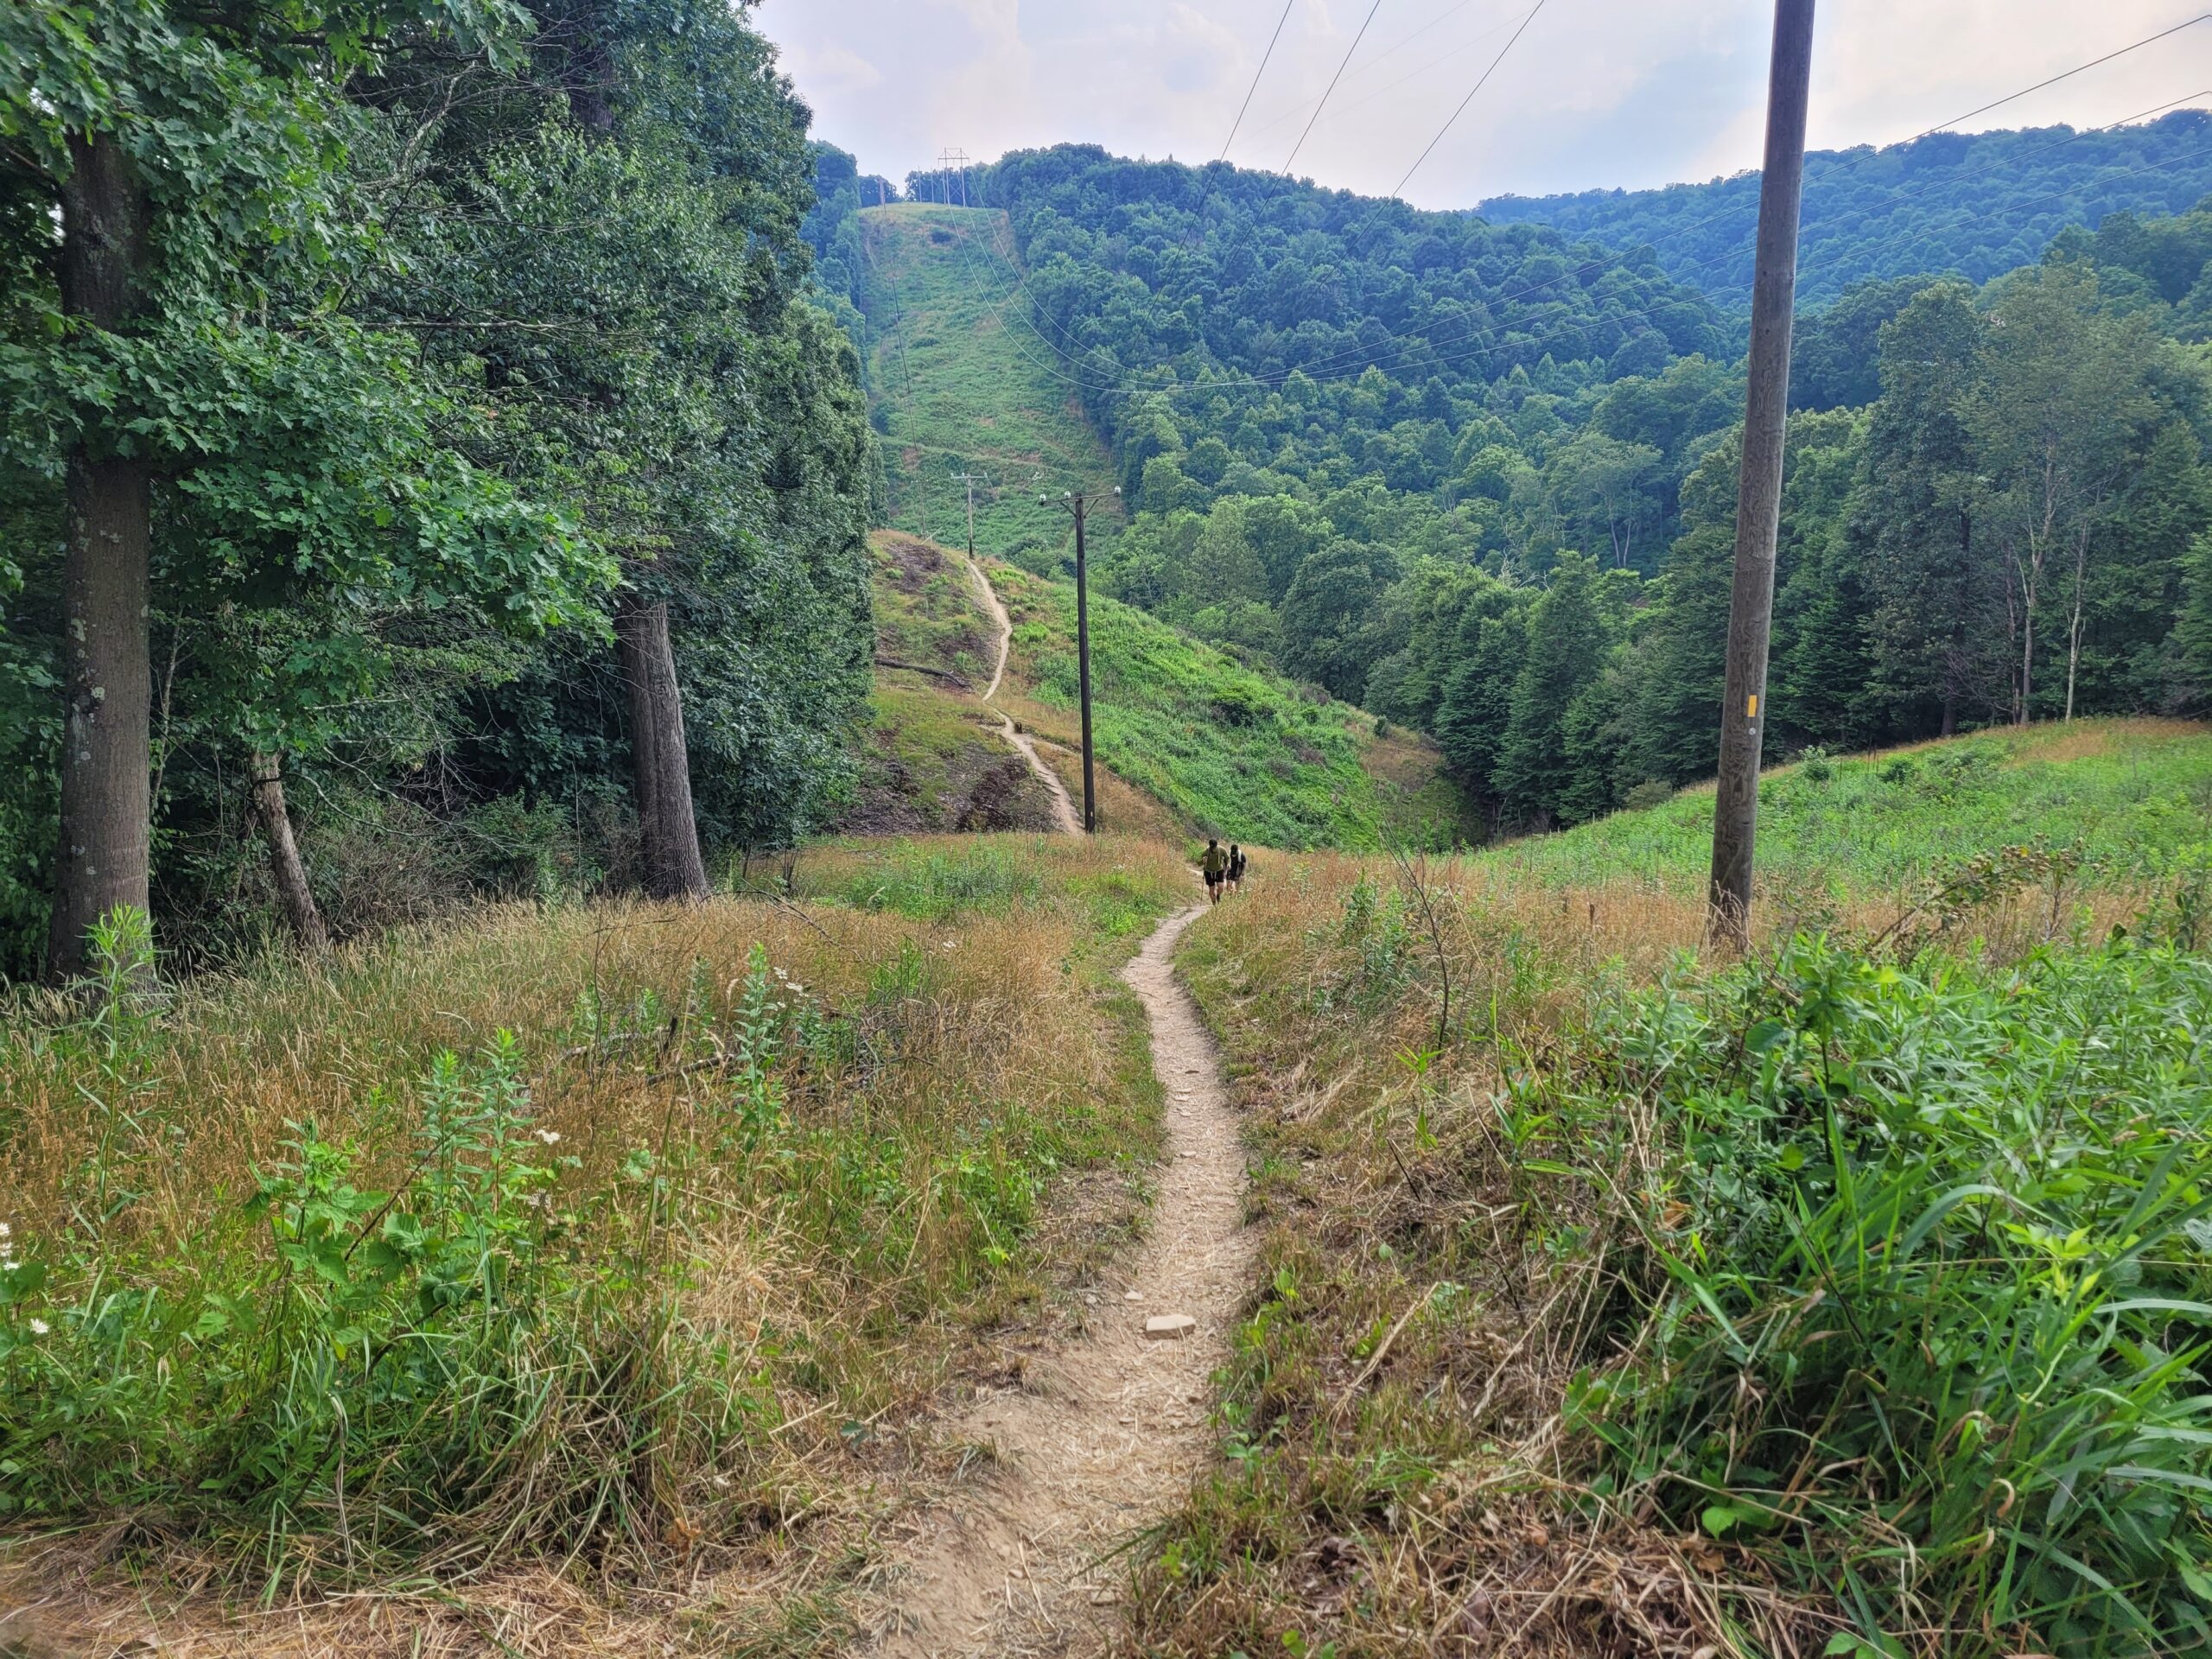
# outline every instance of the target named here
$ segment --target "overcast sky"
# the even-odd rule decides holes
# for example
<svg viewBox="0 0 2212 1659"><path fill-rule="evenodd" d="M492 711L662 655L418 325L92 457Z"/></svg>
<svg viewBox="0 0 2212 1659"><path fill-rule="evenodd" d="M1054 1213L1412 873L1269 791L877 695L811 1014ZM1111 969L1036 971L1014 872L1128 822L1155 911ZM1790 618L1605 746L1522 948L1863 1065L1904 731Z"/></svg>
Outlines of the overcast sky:
<svg viewBox="0 0 2212 1659"><path fill-rule="evenodd" d="M899 178L955 146L977 159L1065 141L1096 142L1119 154L1206 162L1219 153L1282 9L1282 0L762 0L754 21L782 48L785 66L817 113L815 133L859 155L863 168ZM1771 8L1766 0L1546 0L1510 54L1403 192L1422 207L1467 207L1489 195L1701 180L1758 164ZM1809 140L1816 149L1898 141L2196 15L2197 0L1826 0L1820 11ZM1291 170L1331 186L1389 193L1522 20L1535 0L1383 0ZM2203 23L1963 124L2101 126L2167 103L2212 104L2212 22ZM1366 16L1372 0L1295 0L1229 157L1241 165L1281 169Z"/></svg>

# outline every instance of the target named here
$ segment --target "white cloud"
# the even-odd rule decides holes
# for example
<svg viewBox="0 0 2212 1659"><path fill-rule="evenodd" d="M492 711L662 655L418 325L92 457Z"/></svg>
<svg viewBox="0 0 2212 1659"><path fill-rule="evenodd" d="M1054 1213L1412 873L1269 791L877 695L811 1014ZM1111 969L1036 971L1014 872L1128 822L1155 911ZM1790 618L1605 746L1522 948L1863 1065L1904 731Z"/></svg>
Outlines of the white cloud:
<svg viewBox="0 0 2212 1659"><path fill-rule="evenodd" d="M884 73L874 63L843 44L833 42L820 46L798 45L788 49L789 67L796 80L818 96L823 92L845 94L866 92L881 84Z"/></svg>

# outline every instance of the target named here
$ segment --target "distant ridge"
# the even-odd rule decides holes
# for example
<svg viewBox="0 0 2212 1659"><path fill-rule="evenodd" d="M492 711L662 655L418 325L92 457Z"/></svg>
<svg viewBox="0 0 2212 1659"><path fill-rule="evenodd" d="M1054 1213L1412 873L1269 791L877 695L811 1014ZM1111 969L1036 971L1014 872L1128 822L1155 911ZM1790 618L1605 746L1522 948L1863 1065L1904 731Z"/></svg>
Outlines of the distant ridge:
<svg viewBox="0 0 2212 1659"><path fill-rule="evenodd" d="M2181 109L2143 124L2086 131L2063 126L1966 134L1940 133L1897 145L1813 152L1808 157L1799 289L1800 303L1819 308L1859 278L1955 272L1978 283L2039 259L2054 234L2070 225L2092 226L2113 211L2164 214L2184 211L2212 192L2212 111ZM1535 197L1507 194L1486 200L1471 211L1494 224L1540 223L1624 250L1649 244L1662 270L1732 308L1748 306L1759 174L1749 170L1727 177L1645 190L1602 189Z"/></svg>

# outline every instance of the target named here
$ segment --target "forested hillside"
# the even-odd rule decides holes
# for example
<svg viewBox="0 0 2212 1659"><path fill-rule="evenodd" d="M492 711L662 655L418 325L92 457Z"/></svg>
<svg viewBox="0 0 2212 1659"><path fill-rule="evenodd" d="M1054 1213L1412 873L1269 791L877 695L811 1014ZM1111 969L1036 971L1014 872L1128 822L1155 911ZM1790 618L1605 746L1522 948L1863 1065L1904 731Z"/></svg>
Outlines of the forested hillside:
<svg viewBox="0 0 2212 1659"><path fill-rule="evenodd" d="M94 916L150 902L162 947L203 957L251 944L280 912L305 939L390 920L467 893L631 884L671 892L701 883L692 798L708 849L789 839L848 785L869 679L865 531L870 447L853 350L808 294L809 118L741 10L667 0L640 7L550 0L516 9L450 0L194 10L156 0L105 0L0 14L0 250L10 302L0 317L0 379L10 400L0 480L0 977L77 967Z"/></svg>
<svg viewBox="0 0 2212 1659"><path fill-rule="evenodd" d="M1709 770L1719 695L1743 383L1711 302L1669 280L1649 251L1621 256L1534 226L1499 227L1232 170L1119 162L1089 148L1011 156L985 181L1012 216L1027 276L1007 305L1110 441L1134 520L1099 568L1106 589L1434 736L1501 828L1572 823L1667 791ZM1780 567L1770 734L1783 747L1862 748L1974 726L2084 713L2188 712L2212 684L2212 505L2203 463L2209 410L2201 310L2212 215L2195 213L2068 232L2034 264L1983 284L1911 277L1859 284L1802 328Z"/></svg>
<svg viewBox="0 0 2212 1659"><path fill-rule="evenodd" d="M2066 126L1967 134L1943 131L1898 144L1808 153L1797 288L1801 307L1823 308L1861 279L1953 273L1979 283L2037 260L2053 237L2069 226L2094 228L2112 212L2162 214L2181 212L2212 190L2212 114L2191 108L2141 124L2079 130ZM1599 190L1542 197L1499 196L1474 210L1492 225L1539 223L1623 249L1649 246L1661 268L1732 311L1748 311L1760 175L1752 172L1646 191Z"/></svg>

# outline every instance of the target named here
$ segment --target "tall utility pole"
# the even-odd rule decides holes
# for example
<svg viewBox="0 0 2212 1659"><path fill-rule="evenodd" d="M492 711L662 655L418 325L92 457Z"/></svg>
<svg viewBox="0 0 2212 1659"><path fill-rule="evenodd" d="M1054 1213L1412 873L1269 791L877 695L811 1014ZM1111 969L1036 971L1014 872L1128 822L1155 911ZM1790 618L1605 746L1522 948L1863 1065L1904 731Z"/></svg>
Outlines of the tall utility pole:
<svg viewBox="0 0 2212 1659"><path fill-rule="evenodd" d="M1796 270L1815 0L1777 0L1756 256L1748 376L1711 870L1708 937L1747 949L1777 546L1784 454Z"/></svg>
<svg viewBox="0 0 2212 1659"><path fill-rule="evenodd" d="M1064 492L1057 504L1071 514L1074 522L1077 599L1078 663L1084 793L1084 824L1086 833L1096 833L1097 823L1092 723L1091 683L1087 613L1087 569L1085 532L1087 511L1098 493ZM1038 498L1040 505L1047 505L1051 498L1042 493ZM1117 498L1122 492L1116 486L1111 493Z"/></svg>
<svg viewBox="0 0 2212 1659"><path fill-rule="evenodd" d="M988 476L964 473L952 474L954 481L966 486L968 536L967 545L969 556L972 563L975 557L975 490L978 482L988 485Z"/></svg>

